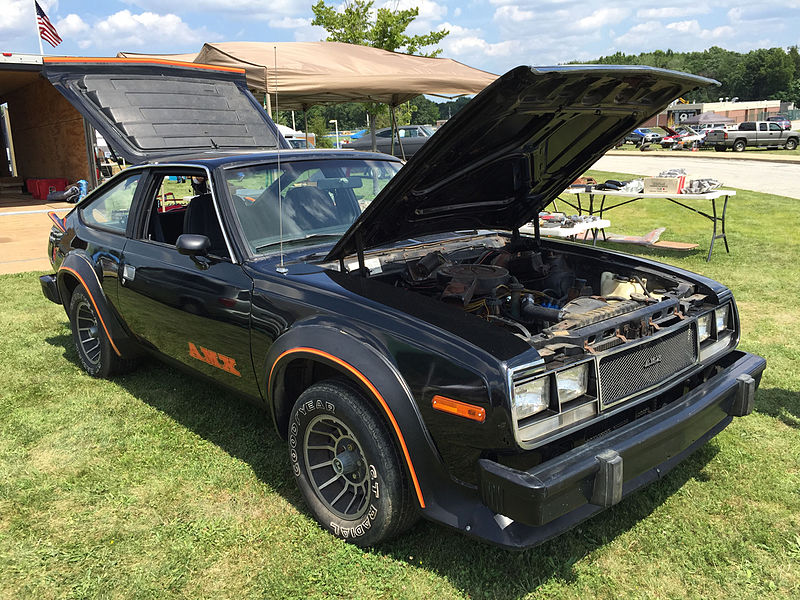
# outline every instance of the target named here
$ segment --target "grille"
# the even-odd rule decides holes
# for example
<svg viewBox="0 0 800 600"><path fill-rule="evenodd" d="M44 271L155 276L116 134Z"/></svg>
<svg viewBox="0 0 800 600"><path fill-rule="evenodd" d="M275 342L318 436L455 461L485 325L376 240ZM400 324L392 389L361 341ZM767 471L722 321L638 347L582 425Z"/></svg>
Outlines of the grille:
<svg viewBox="0 0 800 600"><path fill-rule="evenodd" d="M685 328L637 346L629 350L623 350L600 359L599 372L603 405L608 405L662 382L694 364L697 359L696 333L693 327L687 325Z"/></svg>

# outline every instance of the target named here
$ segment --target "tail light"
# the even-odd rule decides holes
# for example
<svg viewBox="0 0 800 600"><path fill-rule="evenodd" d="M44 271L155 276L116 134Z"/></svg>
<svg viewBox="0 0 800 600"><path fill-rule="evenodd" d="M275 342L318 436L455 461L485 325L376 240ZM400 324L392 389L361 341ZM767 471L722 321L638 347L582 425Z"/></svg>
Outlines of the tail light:
<svg viewBox="0 0 800 600"><path fill-rule="evenodd" d="M728 139L728 135L727 131L725 132L724 133L724 139Z"/></svg>

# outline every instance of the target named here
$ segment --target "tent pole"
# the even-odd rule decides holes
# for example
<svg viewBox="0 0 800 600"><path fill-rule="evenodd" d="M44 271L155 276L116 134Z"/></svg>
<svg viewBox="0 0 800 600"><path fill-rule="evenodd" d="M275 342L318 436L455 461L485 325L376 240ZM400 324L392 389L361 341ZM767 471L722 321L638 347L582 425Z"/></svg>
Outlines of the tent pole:
<svg viewBox="0 0 800 600"><path fill-rule="evenodd" d="M392 104L390 107L391 138L391 149L390 154L394 155L396 126L394 106Z"/></svg>
<svg viewBox="0 0 800 600"><path fill-rule="evenodd" d="M307 118L308 106L306 105L302 105L305 129L306 144L306 148L309 148L310 146L308 127L308 116Z"/></svg>
<svg viewBox="0 0 800 600"><path fill-rule="evenodd" d="M392 150L392 154L394 154L394 134L396 133L402 159L406 161L406 158L401 138L399 134L399 127L396 116L396 106L392 104L391 108L391 112L393 127Z"/></svg>

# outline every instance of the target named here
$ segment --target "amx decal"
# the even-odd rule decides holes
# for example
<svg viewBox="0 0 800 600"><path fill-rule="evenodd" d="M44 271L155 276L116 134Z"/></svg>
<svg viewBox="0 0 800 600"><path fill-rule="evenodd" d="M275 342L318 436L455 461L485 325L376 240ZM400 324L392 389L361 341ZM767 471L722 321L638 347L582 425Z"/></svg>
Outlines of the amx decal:
<svg viewBox="0 0 800 600"><path fill-rule="evenodd" d="M200 361L238 377L241 377L241 373L236 368L236 360L227 356L218 353L201 346L199 348L190 341L188 345L190 356Z"/></svg>

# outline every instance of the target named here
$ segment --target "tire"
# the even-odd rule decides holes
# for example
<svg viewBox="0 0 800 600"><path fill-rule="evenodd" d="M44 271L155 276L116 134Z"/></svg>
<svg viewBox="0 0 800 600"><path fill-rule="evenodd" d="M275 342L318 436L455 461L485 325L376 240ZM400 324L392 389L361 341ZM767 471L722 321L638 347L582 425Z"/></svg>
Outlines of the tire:
<svg viewBox="0 0 800 600"><path fill-rule="evenodd" d="M798 145L798 140L794 138L791 138L786 141L785 145L785 149L789 151L792 151L796 149Z"/></svg>
<svg viewBox="0 0 800 600"><path fill-rule="evenodd" d="M82 285L78 285L73 292L70 300L69 313L73 339L78 357L82 367L91 377L105 378L129 370L135 365L135 361L123 359L117 355L113 349L93 303L85 289Z"/></svg>
<svg viewBox="0 0 800 600"><path fill-rule="evenodd" d="M725 152L726 150L727 149L723 146L715 146L714 149L718 152Z"/></svg>
<svg viewBox="0 0 800 600"><path fill-rule="evenodd" d="M738 152L742 152L746 149L746 144L745 140L739 140L735 141L732 147L733 151Z"/></svg>
<svg viewBox="0 0 800 600"><path fill-rule="evenodd" d="M401 459L387 426L374 408L356 387L343 380L326 380L313 385L300 395L291 412L289 424L289 452L290 462L300 491L311 512L320 525L337 537L361 547L371 546L394 537L412 525L417 516L417 510Z"/></svg>

